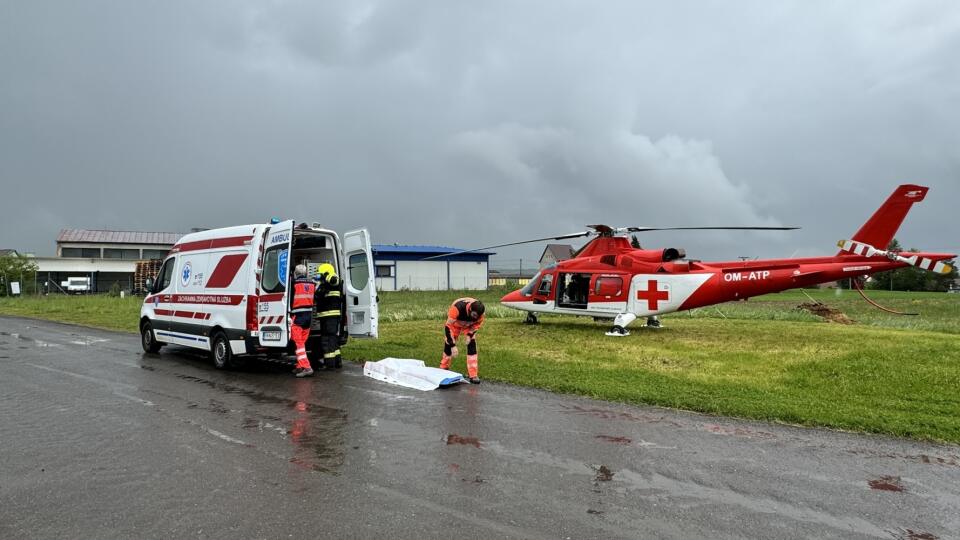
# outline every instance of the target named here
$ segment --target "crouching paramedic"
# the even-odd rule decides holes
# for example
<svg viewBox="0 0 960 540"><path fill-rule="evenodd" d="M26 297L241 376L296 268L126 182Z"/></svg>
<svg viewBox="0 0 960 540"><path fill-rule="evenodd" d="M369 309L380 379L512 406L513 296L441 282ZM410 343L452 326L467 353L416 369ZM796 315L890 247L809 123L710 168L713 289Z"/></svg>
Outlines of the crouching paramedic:
<svg viewBox="0 0 960 540"><path fill-rule="evenodd" d="M457 340L461 333L465 333L467 344L467 366L469 381L474 384L480 384L478 373L478 352L476 334L484 322L484 316L485 308L482 302L473 298L459 298L450 306L444 332L445 332L444 351L440 366L443 369L449 369L452 358L458 355L458 350L456 346Z"/></svg>
<svg viewBox="0 0 960 540"><path fill-rule="evenodd" d="M340 368L342 364L340 346L340 328L342 316L342 287L339 279L332 264L326 263L320 265L317 271L318 284L316 294L317 316L319 320L319 328L321 333L320 346L323 356L323 364L325 369Z"/></svg>
<svg viewBox="0 0 960 540"><path fill-rule="evenodd" d="M296 265L294 272L295 277L290 312L291 328L291 337L296 347L296 366L293 372L296 377L307 377L312 376L314 372L310 365L306 352L306 341L309 336L313 309L314 311L314 298L316 287L311 279L307 279L307 268L303 265Z"/></svg>

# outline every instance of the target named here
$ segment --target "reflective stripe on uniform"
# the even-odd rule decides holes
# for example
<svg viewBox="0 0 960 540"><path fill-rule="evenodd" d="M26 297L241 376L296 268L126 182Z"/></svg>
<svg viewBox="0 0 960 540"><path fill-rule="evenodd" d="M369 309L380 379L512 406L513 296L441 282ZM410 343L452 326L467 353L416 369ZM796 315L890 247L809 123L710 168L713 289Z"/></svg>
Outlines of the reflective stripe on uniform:
<svg viewBox="0 0 960 540"><path fill-rule="evenodd" d="M327 358L334 358L340 355L342 353L341 352L338 348L337 350L332 352L326 353L322 356L326 359Z"/></svg>
<svg viewBox="0 0 960 540"><path fill-rule="evenodd" d="M329 310L328 311L318 312L317 315L319 318L333 316L338 316L342 313L341 312L340 310Z"/></svg>

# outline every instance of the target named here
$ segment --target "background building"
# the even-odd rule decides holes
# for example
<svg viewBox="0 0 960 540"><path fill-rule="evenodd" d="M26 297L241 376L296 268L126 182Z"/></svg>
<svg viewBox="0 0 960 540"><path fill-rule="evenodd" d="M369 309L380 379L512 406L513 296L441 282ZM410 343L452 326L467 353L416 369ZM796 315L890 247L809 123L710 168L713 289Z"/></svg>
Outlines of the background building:
<svg viewBox="0 0 960 540"><path fill-rule="evenodd" d="M75 284L83 283L87 284L83 292L107 292L117 283L122 290L130 292L136 289L135 274L140 261L163 259L184 233L63 229L56 240L56 257L37 257L32 260L38 265L37 277L41 290L57 293L72 277ZM71 292L81 292L78 284Z"/></svg>
<svg viewBox="0 0 960 540"><path fill-rule="evenodd" d="M388 291L407 289L412 290L459 290L463 289L482 290L487 289L489 278L489 257L495 253L487 252L455 253L463 250L456 248L436 246L374 245L373 250L377 290ZM452 252L454 253L439 259L423 260L425 258Z"/></svg>
<svg viewBox="0 0 960 540"><path fill-rule="evenodd" d="M556 263L560 261L569 259L573 257L574 251L571 245L567 244L548 244L545 248L540 259L540 267L542 268L548 265Z"/></svg>

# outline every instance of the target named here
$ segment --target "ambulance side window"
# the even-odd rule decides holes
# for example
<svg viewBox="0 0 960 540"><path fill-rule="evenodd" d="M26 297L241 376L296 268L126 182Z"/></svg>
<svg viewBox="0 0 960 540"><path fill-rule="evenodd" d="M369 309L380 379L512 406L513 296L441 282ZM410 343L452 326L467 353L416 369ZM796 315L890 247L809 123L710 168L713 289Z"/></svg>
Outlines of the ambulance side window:
<svg viewBox="0 0 960 540"><path fill-rule="evenodd" d="M278 245L270 248L265 252L261 282L262 289L266 293L276 293L285 291L285 287L287 279L287 266L286 262L287 256L287 249L286 245Z"/></svg>
<svg viewBox="0 0 960 540"><path fill-rule="evenodd" d="M166 289L171 284L174 265L176 259L173 257L166 261L158 274L156 282L154 285L153 293L157 293Z"/></svg>

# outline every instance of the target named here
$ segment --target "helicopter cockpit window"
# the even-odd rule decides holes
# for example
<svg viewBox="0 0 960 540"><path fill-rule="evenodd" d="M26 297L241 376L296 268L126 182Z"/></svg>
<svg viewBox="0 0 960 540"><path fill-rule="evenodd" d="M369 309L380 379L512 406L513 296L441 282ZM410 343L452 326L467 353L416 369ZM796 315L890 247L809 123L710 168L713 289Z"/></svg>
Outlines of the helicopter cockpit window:
<svg viewBox="0 0 960 540"><path fill-rule="evenodd" d="M541 296L548 296L551 292L553 281L553 274L547 274L543 276L538 288L537 294Z"/></svg>
<svg viewBox="0 0 960 540"><path fill-rule="evenodd" d="M527 282L521 290L521 294L526 297L532 296L533 291L539 280L541 276L541 272L538 272Z"/></svg>

